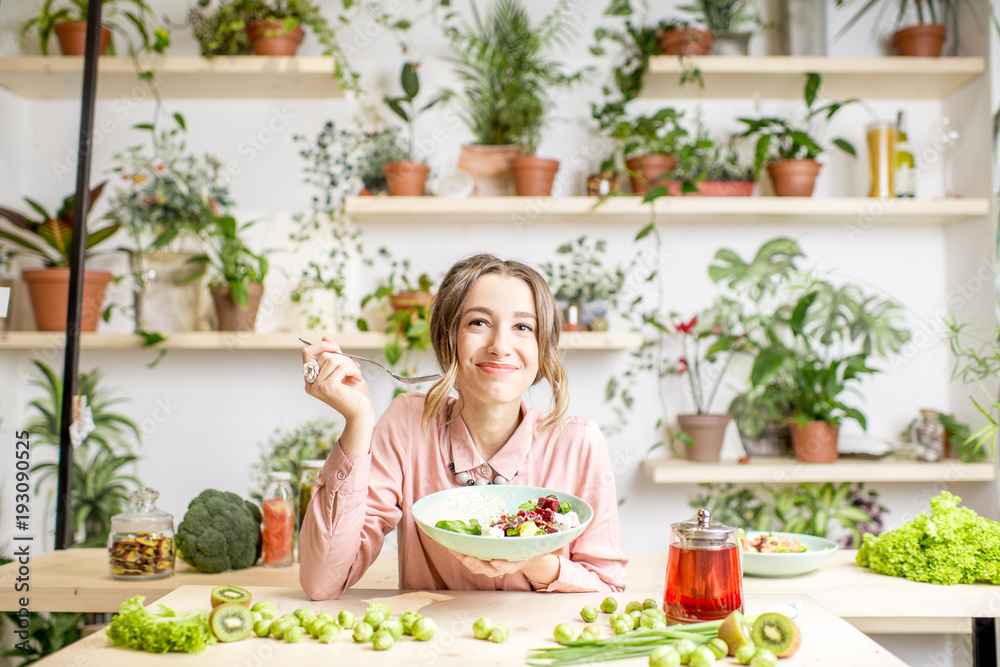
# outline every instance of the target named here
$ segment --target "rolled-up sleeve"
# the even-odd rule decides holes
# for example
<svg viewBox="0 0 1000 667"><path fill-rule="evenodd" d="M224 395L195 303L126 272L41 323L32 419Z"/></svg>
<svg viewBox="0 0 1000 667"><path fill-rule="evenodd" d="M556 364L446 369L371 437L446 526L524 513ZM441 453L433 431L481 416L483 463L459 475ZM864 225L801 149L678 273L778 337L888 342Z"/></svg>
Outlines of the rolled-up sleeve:
<svg viewBox="0 0 1000 667"><path fill-rule="evenodd" d="M367 455L351 460L344 453L338 440L319 474L300 531L299 541L300 583L306 594L313 600L336 599L361 578L380 553L385 535L397 525L401 516L400 490L402 486L403 466L398 447L405 434L400 432L406 422L402 402L394 402L379 421L372 436L371 449Z"/></svg>

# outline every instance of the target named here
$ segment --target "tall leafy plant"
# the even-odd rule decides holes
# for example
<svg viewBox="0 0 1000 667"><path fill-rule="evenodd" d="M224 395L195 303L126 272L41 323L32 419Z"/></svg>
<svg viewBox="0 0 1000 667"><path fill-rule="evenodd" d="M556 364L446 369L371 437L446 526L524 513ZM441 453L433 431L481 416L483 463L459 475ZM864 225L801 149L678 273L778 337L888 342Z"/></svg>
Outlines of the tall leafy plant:
<svg viewBox="0 0 1000 667"><path fill-rule="evenodd" d="M141 486L140 480L127 470L138 461L132 441L138 444L141 440L140 429L133 420L116 411L114 407L126 401L112 390L101 386L102 374L97 369L78 375L78 395L86 397L95 429L75 448L73 456L73 492L71 504L72 521L77 533L84 537L84 544L90 546L105 546L111 526L111 516L125 510L130 493ZM26 427L38 443L58 448L60 444L63 382L61 378L43 361L33 360L35 371L29 383L43 390L43 395L28 404L36 414ZM39 473L36 484L40 486L51 477L58 474L58 461L37 463L32 470Z"/></svg>
<svg viewBox="0 0 1000 667"><path fill-rule="evenodd" d="M102 0L102 24L127 43L129 54L152 53L163 54L170 43L170 32L165 26L158 25L151 3L144 0ZM56 25L61 22L72 21L87 21L89 0L44 0L34 15L21 26L22 38L37 30L42 54L48 56L48 46ZM138 37L138 43L126 29L126 25L134 29ZM108 50L114 54L114 42Z"/></svg>
<svg viewBox="0 0 1000 667"><path fill-rule="evenodd" d="M415 100L420 91L420 85L418 73L419 63L407 61L403 64L400 75L400 83L404 95L395 97L384 96L384 101L393 113L401 119L407 125L408 153L408 160L418 160L415 143L415 128L416 120L419 114L430 109L448 97L447 93L440 92L418 108Z"/></svg>

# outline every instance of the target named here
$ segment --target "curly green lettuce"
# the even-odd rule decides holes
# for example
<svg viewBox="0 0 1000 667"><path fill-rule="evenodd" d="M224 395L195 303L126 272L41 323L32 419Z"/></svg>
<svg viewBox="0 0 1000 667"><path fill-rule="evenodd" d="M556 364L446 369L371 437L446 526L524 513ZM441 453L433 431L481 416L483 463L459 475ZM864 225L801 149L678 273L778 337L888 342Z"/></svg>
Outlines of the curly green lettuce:
<svg viewBox="0 0 1000 667"><path fill-rule="evenodd" d="M209 611L194 611L178 614L169 608L159 604L160 613L153 613L143 606L144 596L137 595L121 603L119 611L105 631L114 645L156 653L176 652L183 653L199 653L210 644L217 643L208 623Z"/></svg>
<svg viewBox="0 0 1000 667"><path fill-rule="evenodd" d="M945 490L930 500L931 514L922 513L903 525L877 536L866 534L856 557L857 564L886 575L903 577L915 581L939 584L970 584L983 581L1000 585L1000 523L979 516L971 509L959 506L960 498Z"/></svg>

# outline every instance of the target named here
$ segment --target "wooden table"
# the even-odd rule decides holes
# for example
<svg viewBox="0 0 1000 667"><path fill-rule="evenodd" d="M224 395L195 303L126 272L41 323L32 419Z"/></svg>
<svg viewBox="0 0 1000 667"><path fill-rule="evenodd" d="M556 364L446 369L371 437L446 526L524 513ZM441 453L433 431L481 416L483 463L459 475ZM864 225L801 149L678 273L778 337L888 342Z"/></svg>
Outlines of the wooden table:
<svg viewBox="0 0 1000 667"><path fill-rule="evenodd" d="M993 618L1000 615L1000 587L985 585L936 586L880 575L854 565L855 551L844 550L815 572L779 580L745 576L744 583L746 594L806 594L865 633L970 633L973 618ZM199 573L180 561L173 577L150 581L116 580L108 575L106 551L100 549L72 549L45 553L31 559L30 566L30 610L40 611L116 612L122 601L138 593L152 601L183 585L214 585L229 583L245 586L298 587L298 564L285 568L251 568L211 575ZM630 552L627 579L629 597L660 597L664 586L665 552ZM370 589L397 589L398 583L396 552L385 550L355 587ZM20 594L13 589L18 564L11 563L0 568L0 610L16 610Z"/></svg>
<svg viewBox="0 0 1000 667"><path fill-rule="evenodd" d="M352 588L338 601L310 602L298 586L285 588L249 586L255 600L273 600L280 615L302 607L335 613L346 608L360 617L367 605L378 600L389 604L395 614L413 610L436 620L438 632L430 642L419 642L404 636L389 651L374 651L370 644L354 644L346 631L332 644L322 644L307 636L293 644L268 638L251 637L243 641L211 646L199 654L182 656L176 654L154 655L112 646L104 632L98 632L36 663L41 666L96 665L103 667L127 667L181 664L190 667L214 667L218 665L266 665L270 667L299 667L310 664L421 665L523 665L529 649L555 646L551 632L558 622L567 622L578 632L584 625L578 613L586 605L598 605L605 595L593 593L539 595L534 593L479 591L408 591ZM754 615L775 607L793 604L800 610L796 620L803 632L803 645L796 655L781 662L782 667L803 665L847 667L904 666L899 659L806 595L748 595L747 612ZM165 596L161 601L177 611L210 608L210 585L186 585ZM511 636L502 644L475 639L471 631L474 620L483 615L508 627ZM636 666L649 664L645 657L613 663ZM605 614L599 619L604 636L610 635ZM719 665L736 663L731 658Z"/></svg>

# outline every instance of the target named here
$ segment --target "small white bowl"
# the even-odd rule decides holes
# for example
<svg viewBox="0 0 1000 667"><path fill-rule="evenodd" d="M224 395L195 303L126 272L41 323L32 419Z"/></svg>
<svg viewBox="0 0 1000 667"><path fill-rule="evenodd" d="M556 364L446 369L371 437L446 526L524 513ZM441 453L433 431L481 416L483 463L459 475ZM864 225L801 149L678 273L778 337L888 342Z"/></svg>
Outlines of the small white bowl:
<svg viewBox="0 0 1000 667"><path fill-rule="evenodd" d="M807 551L798 553L762 553L743 551L743 572L747 575L763 577L787 577L800 575L815 570L832 558L838 548L837 543L830 539L803 534L761 531L750 531L745 534L749 540L761 535L781 535L796 539L803 545L807 547Z"/></svg>

